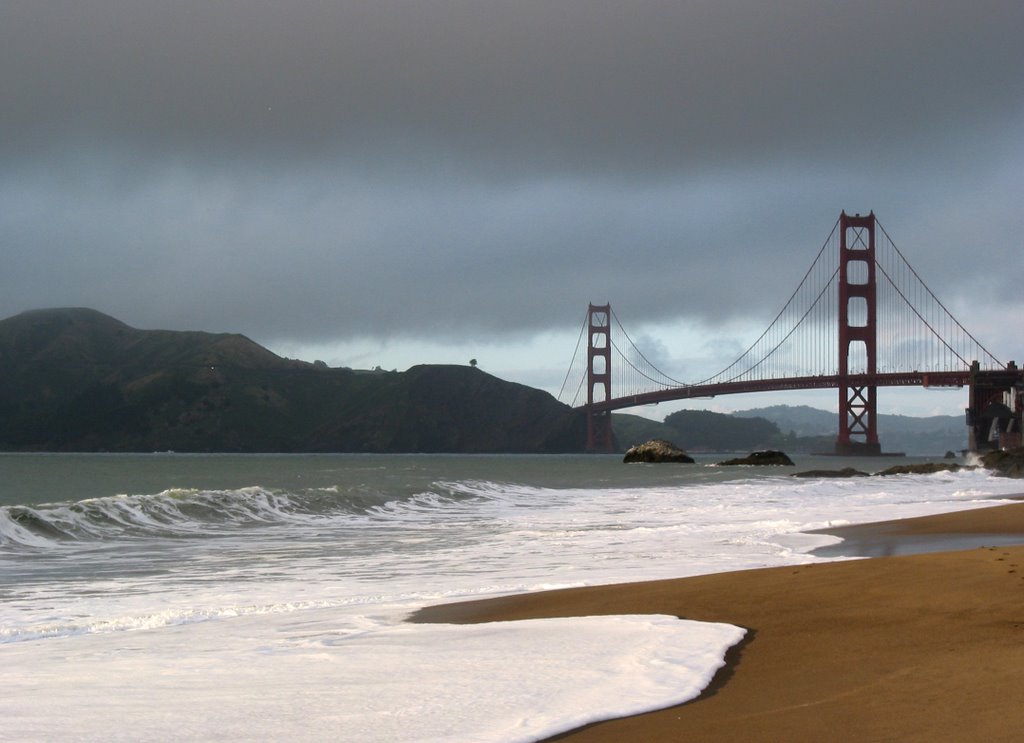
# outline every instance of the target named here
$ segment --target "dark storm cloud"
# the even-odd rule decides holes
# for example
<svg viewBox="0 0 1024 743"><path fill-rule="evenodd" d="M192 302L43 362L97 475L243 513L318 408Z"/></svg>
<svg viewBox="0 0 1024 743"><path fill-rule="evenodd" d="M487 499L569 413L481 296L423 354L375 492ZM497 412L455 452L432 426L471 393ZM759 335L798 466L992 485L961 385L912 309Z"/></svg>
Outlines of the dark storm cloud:
<svg viewBox="0 0 1024 743"><path fill-rule="evenodd" d="M935 290L985 286L991 296L1020 296L1008 274L975 273L962 259L967 240L1006 265L1019 266L1022 92L1024 7L1018 2L640 2L439 0L170 2L6 2L0 10L0 237L4 263L0 315L42 305L89 304L138 325L243 331L261 339L413 334L440 338L545 328L576 321L588 301L612 300L638 321L689 315L710 322L742 313L767 314L786 298L840 212L876 210L902 248L924 245Z"/></svg>
<svg viewBox="0 0 1024 743"><path fill-rule="evenodd" d="M890 3L635 2L438 0L353 2L96 2L6 3L2 27L4 112L7 148L49 144L54 135L108 138L141 146L254 155L265 147L291 154L378 150L381 145L438 146L448 153L507 165L533 153L566 168L674 166L716 158L775 157L777 152L865 154L896 139L907 147L946 128L1020 112L1019 35L1024 19L1019 3Z"/></svg>

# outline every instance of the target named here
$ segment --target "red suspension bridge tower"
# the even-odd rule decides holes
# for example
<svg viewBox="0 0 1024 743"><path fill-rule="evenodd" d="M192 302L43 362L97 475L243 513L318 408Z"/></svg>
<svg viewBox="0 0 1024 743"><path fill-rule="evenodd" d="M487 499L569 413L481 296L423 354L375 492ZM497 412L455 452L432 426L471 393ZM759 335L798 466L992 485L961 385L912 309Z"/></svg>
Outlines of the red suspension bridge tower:
<svg viewBox="0 0 1024 743"><path fill-rule="evenodd" d="M873 212L866 216L849 216L843 211L839 221L840 239L838 299L839 377L839 426L835 453L845 455L853 453L879 454L881 450L877 430L877 387L874 383L877 373L877 293L875 253L875 218Z"/></svg>
<svg viewBox="0 0 1024 743"><path fill-rule="evenodd" d="M610 336L611 314L610 304L600 305L590 304L588 308L587 403L587 451L593 452L612 453L615 449L610 410L594 411L594 403L611 401L611 341ZM601 396L594 395L597 390Z"/></svg>

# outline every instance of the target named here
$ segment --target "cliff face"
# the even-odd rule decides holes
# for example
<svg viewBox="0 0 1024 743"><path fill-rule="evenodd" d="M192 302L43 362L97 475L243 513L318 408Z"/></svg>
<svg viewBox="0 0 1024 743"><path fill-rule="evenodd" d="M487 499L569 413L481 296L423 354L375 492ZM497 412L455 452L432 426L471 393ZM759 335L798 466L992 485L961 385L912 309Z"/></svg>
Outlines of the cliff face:
<svg viewBox="0 0 1024 743"><path fill-rule="evenodd" d="M518 452L580 452L586 435L583 418L544 392L497 379L477 369L458 366L419 366L402 373L362 373L283 359L241 335L138 330L91 309L63 309L28 312L0 321L0 449L67 451L203 451Z"/></svg>

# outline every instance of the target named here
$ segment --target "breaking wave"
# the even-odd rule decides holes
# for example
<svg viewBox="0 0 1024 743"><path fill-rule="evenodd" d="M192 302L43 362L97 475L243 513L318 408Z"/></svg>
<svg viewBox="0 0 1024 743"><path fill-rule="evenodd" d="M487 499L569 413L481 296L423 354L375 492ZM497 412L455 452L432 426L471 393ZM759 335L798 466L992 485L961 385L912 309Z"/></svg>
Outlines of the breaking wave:
<svg viewBox="0 0 1024 743"><path fill-rule="evenodd" d="M205 536L286 525L325 526L341 522L349 524L421 514L445 506L486 497L487 487L439 482L431 491L401 495L367 492L341 492L335 487L299 492L276 491L257 486L226 490L170 489L154 494L120 495L46 504L0 507L0 549L51 548L63 545L159 537L164 538Z"/></svg>

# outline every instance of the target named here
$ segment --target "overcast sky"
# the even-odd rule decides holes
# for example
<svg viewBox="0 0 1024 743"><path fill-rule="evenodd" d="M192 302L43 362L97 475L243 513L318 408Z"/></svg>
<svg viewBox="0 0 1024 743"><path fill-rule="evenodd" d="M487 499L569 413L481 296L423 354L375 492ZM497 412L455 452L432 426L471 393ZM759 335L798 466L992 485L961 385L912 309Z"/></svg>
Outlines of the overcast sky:
<svg viewBox="0 0 1024 743"><path fill-rule="evenodd" d="M88 305L137 327L241 332L281 354L357 367L467 361L471 357L497 376L558 391L588 303L610 301L625 325L677 378L700 379L715 373L726 349L746 347L777 313L843 211L874 213L931 288L1000 359L1023 359L1024 4L1019 1L823 2L647 0L224 0L2 0L0 15L0 318L38 307ZM900 412L958 411L964 396L918 394ZM756 407L770 400L748 395L719 407Z"/></svg>

